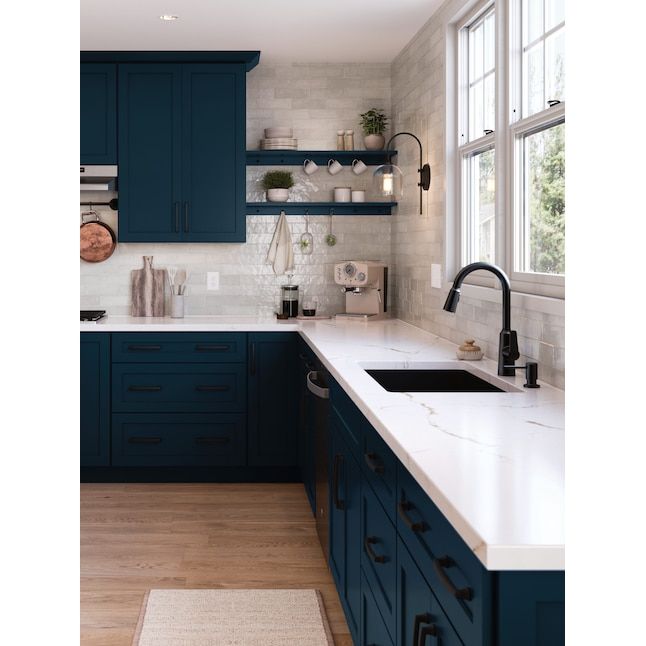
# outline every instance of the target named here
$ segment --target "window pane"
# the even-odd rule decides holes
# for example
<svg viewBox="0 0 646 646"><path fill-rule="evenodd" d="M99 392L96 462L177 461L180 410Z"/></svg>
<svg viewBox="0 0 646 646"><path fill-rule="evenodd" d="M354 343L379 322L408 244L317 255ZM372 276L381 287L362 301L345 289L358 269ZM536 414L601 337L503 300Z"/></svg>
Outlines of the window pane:
<svg viewBox="0 0 646 646"><path fill-rule="evenodd" d="M546 13L545 18L545 30L548 31L558 25L565 20L565 13L564 0L547 0L545 9Z"/></svg>
<svg viewBox="0 0 646 646"><path fill-rule="evenodd" d="M564 123L544 130L524 137L523 147L524 157L524 184L521 251L520 258L520 271L554 274L565 274L565 168Z"/></svg>
<svg viewBox="0 0 646 646"><path fill-rule="evenodd" d="M484 129L495 131L495 75L492 74L486 77L484 85L484 106L483 131L480 135L484 134Z"/></svg>
<svg viewBox="0 0 646 646"><path fill-rule="evenodd" d="M546 54L545 72L546 74L546 100L564 100L565 71L564 60L564 42L565 38L564 29L560 29L545 40Z"/></svg>
<svg viewBox="0 0 646 646"><path fill-rule="evenodd" d="M523 0L522 12L523 24L523 43L525 46L531 43L544 33L543 14L543 0Z"/></svg>
<svg viewBox="0 0 646 646"><path fill-rule="evenodd" d="M470 91L470 101L469 105L470 117L470 129L469 138L471 141L483 135L484 126L483 123L483 101L484 81L480 81L473 86Z"/></svg>
<svg viewBox="0 0 646 646"><path fill-rule="evenodd" d="M548 107L544 97L543 58L543 41L540 41L524 54L524 85L523 116L529 116Z"/></svg>
<svg viewBox="0 0 646 646"><path fill-rule="evenodd" d="M484 72L486 73L494 69L495 65L495 22L494 13L492 13L484 20Z"/></svg>
<svg viewBox="0 0 646 646"><path fill-rule="evenodd" d="M466 262L483 261L495 263L495 151L492 149L487 151L473 155L467 161L468 166L466 196L466 223L467 255Z"/></svg>
<svg viewBox="0 0 646 646"><path fill-rule="evenodd" d="M470 30L469 35L469 42L470 64L469 78L470 82L480 79L484 75L483 66L484 62L483 55L483 26L481 22L475 29Z"/></svg>

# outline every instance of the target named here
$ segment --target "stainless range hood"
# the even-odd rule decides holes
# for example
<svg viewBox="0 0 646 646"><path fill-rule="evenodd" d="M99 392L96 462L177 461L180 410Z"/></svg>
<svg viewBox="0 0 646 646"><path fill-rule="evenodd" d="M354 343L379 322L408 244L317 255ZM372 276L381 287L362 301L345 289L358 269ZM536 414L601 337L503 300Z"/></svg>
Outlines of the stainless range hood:
<svg viewBox="0 0 646 646"><path fill-rule="evenodd" d="M80 167L80 191L116 191L116 181L118 174L118 165L86 165Z"/></svg>

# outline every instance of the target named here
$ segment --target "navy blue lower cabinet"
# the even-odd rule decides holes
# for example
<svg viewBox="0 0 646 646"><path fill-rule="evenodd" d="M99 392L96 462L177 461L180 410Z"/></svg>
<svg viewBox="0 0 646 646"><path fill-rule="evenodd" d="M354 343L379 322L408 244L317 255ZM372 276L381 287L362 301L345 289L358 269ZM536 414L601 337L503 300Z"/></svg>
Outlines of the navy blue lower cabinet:
<svg viewBox="0 0 646 646"><path fill-rule="evenodd" d="M226 364L222 363L210 364L150 364L125 363L112 365L112 412L244 412L246 407L246 366L242 364Z"/></svg>
<svg viewBox="0 0 646 646"><path fill-rule="evenodd" d="M395 643L390 635L376 602L372 592L371 586L364 574L362 572L361 599L361 623L360 640L358 643L362 646L395 646Z"/></svg>
<svg viewBox="0 0 646 646"><path fill-rule="evenodd" d="M314 355L302 338L298 338L298 382L299 404L298 435L298 452L299 467L304 486L313 515L316 516L316 449L314 429L316 409L312 404L312 395L309 391L306 384L307 375L310 371L315 369Z"/></svg>
<svg viewBox="0 0 646 646"><path fill-rule="evenodd" d="M246 449L245 432L245 416L241 414L124 413L112 415L112 466L150 467L211 466L244 466Z"/></svg>
<svg viewBox="0 0 646 646"><path fill-rule="evenodd" d="M403 542L398 538L397 559L397 636L395 641L397 646L436 646L440 644L444 646L464 646L444 612L432 590L419 568L413 560ZM521 646L520 641L516 646Z"/></svg>
<svg viewBox="0 0 646 646"><path fill-rule="evenodd" d="M564 572L539 571L529 572L497 572L497 637L494 643L498 646L564 646L565 642L565 577Z"/></svg>
<svg viewBox="0 0 646 646"><path fill-rule="evenodd" d="M361 495L361 565L389 633L393 638L396 630L396 569L397 535L396 530L375 494L365 479L362 480Z"/></svg>
<svg viewBox="0 0 646 646"><path fill-rule="evenodd" d="M110 462L110 335L106 333L91 333L82 332L80 342L80 466L107 466Z"/></svg>
<svg viewBox="0 0 646 646"><path fill-rule="evenodd" d="M249 333L248 341L248 465L253 466L297 466L298 458L297 432L298 426L297 369L297 334L289 332Z"/></svg>
<svg viewBox="0 0 646 646"><path fill-rule="evenodd" d="M329 485L330 489L329 512L329 563L337 588L348 626L355 643L359 642L361 602L361 470L353 455L342 438L336 413L332 412L330 422Z"/></svg>

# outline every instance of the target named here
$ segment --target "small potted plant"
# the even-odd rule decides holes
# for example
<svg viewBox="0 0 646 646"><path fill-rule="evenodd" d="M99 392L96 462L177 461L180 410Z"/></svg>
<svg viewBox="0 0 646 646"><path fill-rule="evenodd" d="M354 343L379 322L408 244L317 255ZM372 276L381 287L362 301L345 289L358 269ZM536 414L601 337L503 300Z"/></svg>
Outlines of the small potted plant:
<svg viewBox="0 0 646 646"><path fill-rule="evenodd" d="M379 150L383 149L385 142L384 133L387 127L388 117L384 114L383 110L373 108L364 113L360 114L360 122L364 135L364 145L367 150Z"/></svg>
<svg viewBox="0 0 646 646"><path fill-rule="evenodd" d="M270 202L287 202L289 195L289 190L294 184L291 172L285 171L274 170L268 172L263 176L262 185L266 192L266 199Z"/></svg>

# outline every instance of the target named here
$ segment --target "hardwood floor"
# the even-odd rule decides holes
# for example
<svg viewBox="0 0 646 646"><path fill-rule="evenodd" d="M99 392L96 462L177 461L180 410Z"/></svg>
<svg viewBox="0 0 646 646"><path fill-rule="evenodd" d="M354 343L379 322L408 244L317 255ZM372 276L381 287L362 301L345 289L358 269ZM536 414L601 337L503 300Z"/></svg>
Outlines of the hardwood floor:
<svg viewBox="0 0 646 646"><path fill-rule="evenodd" d="M351 646L351 640L332 578L319 545L314 522L301 484L81 484L81 645L86 646L130 645L144 592L152 588L317 588L322 592L328 617L337 646Z"/></svg>

